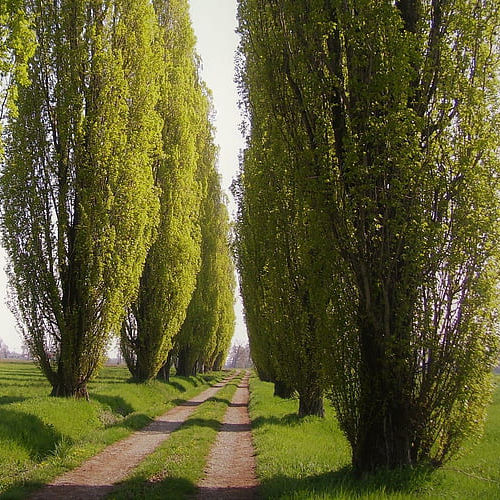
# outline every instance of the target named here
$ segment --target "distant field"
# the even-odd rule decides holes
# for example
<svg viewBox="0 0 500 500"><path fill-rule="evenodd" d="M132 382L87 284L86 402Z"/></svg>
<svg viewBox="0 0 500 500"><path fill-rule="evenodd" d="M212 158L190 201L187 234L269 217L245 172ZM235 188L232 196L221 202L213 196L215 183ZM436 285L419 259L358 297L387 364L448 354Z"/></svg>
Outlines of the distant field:
<svg viewBox="0 0 500 500"><path fill-rule="evenodd" d="M468 445L461 457L454 460L441 469L431 474L422 471L385 473L361 480L354 477L350 467L350 453L348 443L339 429L332 408L327 408L325 419L309 417L300 421L295 415L298 405L297 401L280 399L273 396L273 385L253 378L251 382L251 394L250 411L254 428L254 440L257 450L257 464L258 476L262 483L261 493L263 498L283 499L436 499L463 499L500 500L500 376L496 376L496 389L493 403L490 408L484 435L478 443Z"/></svg>
<svg viewBox="0 0 500 500"><path fill-rule="evenodd" d="M1 362L0 370L0 496L8 498L25 498L29 492L55 476L73 467L111 443L148 423L152 417L162 413L182 400L188 399L221 378L222 374L211 374L195 377L173 377L169 384L157 380L145 386L127 382L130 376L128 370L122 367L104 367L98 379L89 386L90 402L79 400L54 398L49 396L50 386L36 367L30 363Z"/></svg>

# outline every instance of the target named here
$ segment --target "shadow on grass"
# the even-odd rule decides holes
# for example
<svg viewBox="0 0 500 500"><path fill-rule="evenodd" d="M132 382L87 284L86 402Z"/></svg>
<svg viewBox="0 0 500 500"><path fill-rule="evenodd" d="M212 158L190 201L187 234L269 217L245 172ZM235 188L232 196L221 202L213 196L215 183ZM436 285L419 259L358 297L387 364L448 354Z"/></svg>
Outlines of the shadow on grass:
<svg viewBox="0 0 500 500"><path fill-rule="evenodd" d="M252 421L252 428L258 428L267 425L293 426L302 424L303 420L296 413L292 413L279 418L274 416L268 417L258 417Z"/></svg>
<svg viewBox="0 0 500 500"><path fill-rule="evenodd" d="M91 391L90 396L91 398L98 401L103 404L109 406L113 412L117 413L123 416L127 416L134 411L133 407L125 401L122 397L118 396L109 396L100 394L92 393Z"/></svg>
<svg viewBox="0 0 500 500"><path fill-rule="evenodd" d="M29 454L32 459L39 460L44 458L53 453L56 448L57 443L61 442L63 436L54 430L52 426L46 424L37 417L32 415L6 408L0 408L0 439L17 443L21 447Z"/></svg>
<svg viewBox="0 0 500 500"><path fill-rule="evenodd" d="M118 427L123 427L134 431L141 429L152 422L153 420L152 418L142 413L131 413L121 421L115 424L113 424L109 427L117 426Z"/></svg>
<svg viewBox="0 0 500 500"><path fill-rule="evenodd" d="M142 478L135 478L121 482L107 498L112 500L137 499L175 499L190 498L196 493L197 487L193 482L184 478L174 477L160 477L156 476L149 480Z"/></svg>
<svg viewBox="0 0 500 500"><path fill-rule="evenodd" d="M178 382L174 381L170 381L170 382L166 383L171 386L177 390L182 393L187 391L185 390L187 390L183 385Z"/></svg>
<svg viewBox="0 0 500 500"><path fill-rule="evenodd" d="M113 486L64 485L46 485L36 482L30 482L23 484L19 483L12 486L8 491L3 494L2 498L15 499L21 499L30 498L30 500L44 500L48 498L56 499L91 499L104 498L112 492Z"/></svg>
<svg viewBox="0 0 500 500"><path fill-rule="evenodd" d="M36 493L45 486L43 482L37 481L24 481L20 480L15 482L7 489L0 494L0 498L4 499L13 500L24 500L31 497L32 493Z"/></svg>
<svg viewBox="0 0 500 500"><path fill-rule="evenodd" d="M225 404L229 406L233 406L232 405L229 399L226 398L212 397L208 399L207 402L212 402L221 403Z"/></svg>
<svg viewBox="0 0 500 500"><path fill-rule="evenodd" d="M0 396L0 405L4 405L9 404L14 402L18 402L23 401L27 399L26 397L12 396Z"/></svg>
<svg viewBox="0 0 500 500"><path fill-rule="evenodd" d="M199 488L191 481L184 478L176 477L160 478L150 479L149 481L134 479L121 483L117 489L107 498L116 500L131 499L171 499L194 498L198 495L202 498L217 500L239 500L237 499L263 498L257 492L256 488L221 487L213 488Z"/></svg>
<svg viewBox="0 0 500 500"><path fill-rule="evenodd" d="M171 400L171 402L174 406L198 406L204 402L204 401L199 402L195 402L184 399L179 398Z"/></svg>
<svg viewBox="0 0 500 500"><path fill-rule="evenodd" d="M121 384L129 379L130 379L130 377L124 376L115 376L103 374L100 374L96 379L92 381L90 385L106 385Z"/></svg>
<svg viewBox="0 0 500 500"><path fill-rule="evenodd" d="M186 382L194 387L198 387L205 384L209 384L214 381L218 380L218 376L209 374L200 374L196 376L188 376L188 377L176 375L175 377L182 381ZM174 380L170 380L167 384L175 388L180 392L186 392L187 389L180 383Z"/></svg>
<svg viewBox="0 0 500 500"><path fill-rule="evenodd" d="M299 479L285 476L278 476L262 481L261 490L263 498L271 497L276 498L286 494L293 494L293 498L308 498L314 495L334 498L338 496L342 498L355 498L367 495L404 494L417 493L430 480L432 469L428 467L424 467L412 469L406 468L395 470L383 470L373 474L368 474L361 477L353 472L352 467L348 466L336 471L328 472L322 474L304 477Z"/></svg>
<svg viewBox="0 0 500 500"><path fill-rule="evenodd" d="M225 499L228 500L245 500L263 498L258 493L259 491L257 487L212 487L214 488L206 487L202 487L196 490L199 496L204 499L219 500Z"/></svg>
<svg viewBox="0 0 500 500"><path fill-rule="evenodd" d="M31 368L25 370L13 369L0 369L0 374L3 378L5 376L9 377L12 376L21 377L28 380L32 378L45 378L43 374L40 370L33 367L29 367Z"/></svg>
<svg viewBox="0 0 500 500"><path fill-rule="evenodd" d="M12 376L8 375L4 376L0 376L0 385L4 385L4 381L10 383L14 383L12 382L18 383L20 382L25 383L21 385L29 384L31 386L34 382L38 385L42 384L40 383L48 384L46 378L42 376L36 376L32 377L28 373L27 376Z"/></svg>
<svg viewBox="0 0 500 500"><path fill-rule="evenodd" d="M219 431L221 424L218 420L212 419L194 418L190 418L184 422L182 428L184 429L194 427L206 427L211 428L217 431Z"/></svg>

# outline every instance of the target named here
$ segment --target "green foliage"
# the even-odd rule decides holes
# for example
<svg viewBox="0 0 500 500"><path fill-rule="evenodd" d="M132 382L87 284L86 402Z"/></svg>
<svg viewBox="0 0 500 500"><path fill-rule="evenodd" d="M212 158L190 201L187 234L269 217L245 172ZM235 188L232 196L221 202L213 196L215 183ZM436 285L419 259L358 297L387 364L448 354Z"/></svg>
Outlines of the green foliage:
<svg viewBox="0 0 500 500"><path fill-rule="evenodd" d="M43 1L29 6L27 14L37 19L36 28L37 51L29 63L30 84L20 89L17 101L19 115L10 114L5 166L1 182L3 240L10 259L9 278L14 297L12 305L27 343L53 387L53 394L85 396L87 383L96 371L111 333L119 331L125 309L136 295L140 274L158 219L158 196L153 184L152 166L160 151L161 120L155 109L159 96L157 59L154 52L158 30L152 5L145 0L88 3L82 0L69 0L54 4Z"/></svg>
<svg viewBox="0 0 500 500"><path fill-rule="evenodd" d="M155 174L157 186L161 189L160 223L157 236L148 254L136 303L130 308L122 328L122 348L132 374L139 380L148 380L154 378L165 361L173 345L172 340L182 325L196 282L196 276L200 268L201 236L199 221L200 202L202 191L197 174L201 162L207 161L205 157L205 148L213 148L208 117L208 101L198 75L198 60L194 50L195 40L190 21L187 0L155 3L156 13L160 22L162 42L159 52L161 56L160 89L162 95L157 108L164 121L162 136L163 157L156 166ZM213 154L207 160L213 162Z"/></svg>
<svg viewBox="0 0 500 500"><path fill-rule="evenodd" d="M10 498L26 498L31 491L67 470L75 467L113 442L148 424L151 418L163 413L183 400L189 399L220 379L220 374L207 374L197 377L173 377L171 384L155 381L147 385L130 383L128 369L120 367L105 367L95 381L89 384L90 402L70 398L62 400L46 396L49 385L42 373L31 363L0 363L0 459L2 466L0 473L0 495Z"/></svg>
<svg viewBox="0 0 500 500"><path fill-rule="evenodd" d="M214 167L213 153L204 173L205 194L202 201L201 214L202 247L201 252L201 267L197 276L196 287L187 311L186 318L176 338L176 350L178 354L177 372L183 375L194 374L204 368L212 369L218 359L225 360L234 330L234 306L233 302L235 284L233 264L231 258L229 244L229 220L217 172Z"/></svg>
<svg viewBox="0 0 500 500"><path fill-rule="evenodd" d="M9 0L0 3L0 121L3 120L8 108L12 114L16 114L16 102L18 85L24 85L28 84L27 62L33 55L35 48L34 35L30 21L26 17L21 0ZM0 160L3 156L2 127L0 122Z"/></svg>
<svg viewBox="0 0 500 500"><path fill-rule="evenodd" d="M340 428L332 408L327 404L325 420L314 417L299 420L294 413L297 407L297 401L274 398L272 384L260 382L257 378L251 379L251 397L250 410L257 461L257 472L261 485L260 496L264 498L283 499L416 499L481 498L495 500L500 492L500 435L498 431L500 418L500 380L497 375L494 403L490 408L484 435L478 443L468 443L467 449L460 458L452 460L446 467L432 472L426 467L408 469L384 470L361 477L355 474L350 464L350 447Z"/></svg>
<svg viewBox="0 0 500 500"><path fill-rule="evenodd" d="M319 236L314 233L316 221L315 202L305 180L299 175L298 164L314 160L306 150L296 151L287 132L287 122L297 135L303 136L303 131L295 126L300 123L300 113L291 107L282 113L289 93L282 89L283 81L278 79L279 67L275 67L274 54L276 47L275 37L280 35L272 20L258 2L241 2L239 11L242 61L239 77L242 99L247 116L249 133L247 147L242 160L242 171L234 192L239 201L237 232L237 251L242 293L253 360L263 379L281 382L298 392L301 402L299 414L322 414L322 394L324 386L321 374L324 361L322 338L326 335L324 316L330 300L331 279L324 269L320 251L313 241Z"/></svg>
<svg viewBox="0 0 500 500"><path fill-rule="evenodd" d="M240 3L242 67L240 83L248 120L249 139L241 179L239 266L252 347L258 366L285 377L295 369L297 346L312 351L324 371L341 426L352 447L354 464L361 471L427 462L439 465L455 453L466 436L479 431L491 389L490 370L498 355L498 129L498 46L499 8L492 2L400 1L314 2L246 0ZM280 333L280 324L290 324L290 339Z"/></svg>

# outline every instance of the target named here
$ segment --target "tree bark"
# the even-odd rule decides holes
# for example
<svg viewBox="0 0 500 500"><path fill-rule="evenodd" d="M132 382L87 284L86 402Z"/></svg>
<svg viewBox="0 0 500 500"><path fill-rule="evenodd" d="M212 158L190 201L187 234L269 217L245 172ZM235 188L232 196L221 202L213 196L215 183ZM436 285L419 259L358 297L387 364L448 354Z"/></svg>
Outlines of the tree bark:
<svg viewBox="0 0 500 500"><path fill-rule="evenodd" d="M167 382L171 381L170 380L170 372L172 364L173 358L173 351L171 350L168 355L167 359L160 369L157 376L158 379Z"/></svg>
<svg viewBox="0 0 500 500"><path fill-rule="evenodd" d="M403 401L384 401L378 407L378 412L374 414L375 409L373 404L360 413L360 421L363 429L358 436L358 443L353 448L353 466L358 473L371 472L382 467L392 469L412 465L415 461L412 455L410 423L408 417L408 412Z"/></svg>
<svg viewBox="0 0 500 500"><path fill-rule="evenodd" d="M279 380L275 380L277 381L274 381L274 396L276 396L284 399L288 399L292 397L294 392L294 389L283 382Z"/></svg>
<svg viewBox="0 0 500 500"><path fill-rule="evenodd" d="M408 333L403 317L403 308L395 306L396 300L391 297L386 305L378 292L372 289L367 302L360 304L360 322L359 333L360 337L361 359L359 426L357 441L353 447L353 466L360 473L373 471L379 468L388 468L392 469L413 464L415 460L411 444L415 439L411 416L409 391L405 363L405 349ZM377 321L388 308L390 312L384 321ZM396 323L395 316L397 309L400 320Z"/></svg>
<svg viewBox="0 0 500 500"><path fill-rule="evenodd" d="M195 365L196 363L192 361L189 348L183 348L179 350L178 357L177 371L177 375L188 377L189 376L196 375L195 370Z"/></svg>
<svg viewBox="0 0 500 500"><path fill-rule="evenodd" d="M223 357L223 353L219 353L216 358L212 367L213 372L214 371L218 371L222 370L223 366L223 361L224 361Z"/></svg>
<svg viewBox="0 0 500 500"><path fill-rule="evenodd" d="M80 383L76 385L64 383L60 378L56 383L52 385L52 390L50 395L54 397L73 397L77 399L85 399L89 402L89 396L86 383Z"/></svg>
<svg viewBox="0 0 500 500"><path fill-rule="evenodd" d="M303 391L299 391L299 410L298 415L300 418L308 416L315 416L324 417L324 412L323 397L321 389L317 387L309 387Z"/></svg>

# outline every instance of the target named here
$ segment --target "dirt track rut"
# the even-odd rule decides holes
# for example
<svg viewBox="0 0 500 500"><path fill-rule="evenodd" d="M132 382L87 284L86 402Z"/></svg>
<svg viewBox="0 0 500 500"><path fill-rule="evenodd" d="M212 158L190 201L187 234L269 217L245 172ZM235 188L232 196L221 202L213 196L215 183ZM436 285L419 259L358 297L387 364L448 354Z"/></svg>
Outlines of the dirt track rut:
<svg viewBox="0 0 500 500"><path fill-rule="evenodd" d="M209 388L190 400L175 407L156 419L150 424L141 430L134 433L128 437L109 446L100 453L85 462L79 467L60 476L30 497L33 500L67 499L80 500L103 498L113 490L115 484L125 478L139 463L143 459L150 454L174 431L181 426L188 417L193 413L197 406L213 396L226 385L233 376Z"/></svg>
<svg viewBox="0 0 500 500"><path fill-rule="evenodd" d="M231 403L226 413L222 426L210 455L205 471L205 476L199 485L197 500L220 500L224 499L231 500L251 500L258 498L258 484L255 472L255 452L252 441L250 420L248 411L249 393L249 373L247 373L239 384Z"/></svg>

